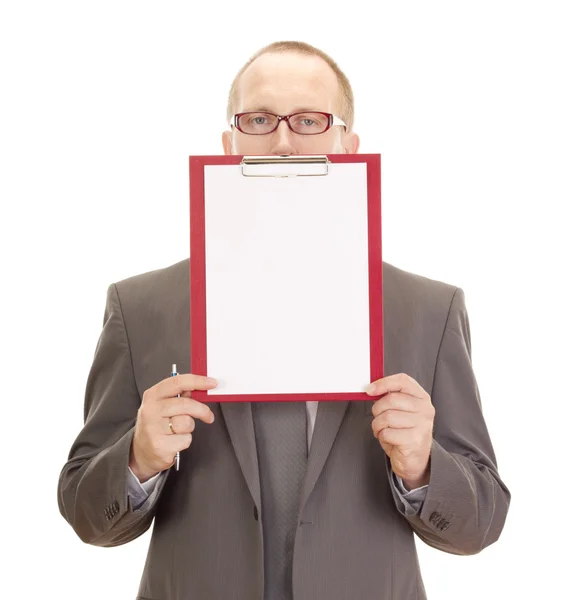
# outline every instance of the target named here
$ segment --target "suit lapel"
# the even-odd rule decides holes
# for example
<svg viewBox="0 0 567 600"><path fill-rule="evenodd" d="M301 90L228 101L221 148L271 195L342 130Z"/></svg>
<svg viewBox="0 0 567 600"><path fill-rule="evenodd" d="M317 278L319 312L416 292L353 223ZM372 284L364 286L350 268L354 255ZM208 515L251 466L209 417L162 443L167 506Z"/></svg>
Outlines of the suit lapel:
<svg viewBox="0 0 567 600"><path fill-rule="evenodd" d="M307 469L304 482L300 496L299 513L300 514L321 473L335 439L349 403L348 401L324 401L317 404L317 411L308 459Z"/></svg>
<svg viewBox="0 0 567 600"><path fill-rule="evenodd" d="M250 402L219 402L235 453L241 467L244 477L256 506L261 508L261 499L256 442ZM308 460L307 469L300 500L300 509L303 507L314 487L326 461L349 403L345 401L318 402L317 412Z"/></svg>
<svg viewBox="0 0 567 600"><path fill-rule="evenodd" d="M236 456L239 462L246 482L256 506L261 511L261 500L256 442L250 402L219 402L219 406L222 412Z"/></svg>

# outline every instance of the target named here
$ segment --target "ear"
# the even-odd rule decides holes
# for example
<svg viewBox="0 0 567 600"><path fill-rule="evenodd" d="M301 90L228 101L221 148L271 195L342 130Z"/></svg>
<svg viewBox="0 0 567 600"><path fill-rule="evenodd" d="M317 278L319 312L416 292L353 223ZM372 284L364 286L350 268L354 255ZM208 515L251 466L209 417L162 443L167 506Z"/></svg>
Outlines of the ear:
<svg viewBox="0 0 567 600"><path fill-rule="evenodd" d="M222 135L222 143L225 155L232 155L233 153L232 140L232 131L225 131Z"/></svg>
<svg viewBox="0 0 567 600"><path fill-rule="evenodd" d="M348 133L343 133L342 144L344 149L344 153L349 154L357 154L360 146L360 139L358 135L352 132Z"/></svg>

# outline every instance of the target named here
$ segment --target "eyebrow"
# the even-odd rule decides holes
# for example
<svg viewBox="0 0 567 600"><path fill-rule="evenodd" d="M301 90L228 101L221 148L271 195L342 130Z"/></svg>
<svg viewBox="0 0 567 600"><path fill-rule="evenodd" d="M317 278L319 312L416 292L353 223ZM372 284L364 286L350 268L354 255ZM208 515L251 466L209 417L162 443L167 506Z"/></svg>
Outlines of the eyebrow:
<svg viewBox="0 0 567 600"><path fill-rule="evenodd" d="M261 106L261 107L249 109L240 112L267 112L273 114L278 114L271 109L264 107L266 106ZM312 108L297 108L288 114L292 114L306 112L325 112L327 111L322 111Z"/></svg>

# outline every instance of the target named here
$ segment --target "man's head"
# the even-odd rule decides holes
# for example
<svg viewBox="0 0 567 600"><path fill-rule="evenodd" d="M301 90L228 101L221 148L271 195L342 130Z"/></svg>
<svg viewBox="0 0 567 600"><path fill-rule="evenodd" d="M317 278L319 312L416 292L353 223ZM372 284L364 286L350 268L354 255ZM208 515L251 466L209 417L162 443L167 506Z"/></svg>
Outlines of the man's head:
<svg viewBox="0 0 567 600"><path fill-rule="evenodd" d="M240 131L232 119L231 130L223 132L222 141L225 154L259 155L357 153L360 139L352 131L354 113L352 89L348 80L333 60L323 52L307 44L299 42L277 42L262 49L253 56L237 75L230 90L227 117L229 124L233 116L244 112L272 113L279 116L286 116L296 113L317 112L328 113L343 121L347 127L335 124L323 133L312 135L291 131L287 121L281 121L275 131L262 135L254 135ZM273 118L268 115L245 115L240 118L240 127L245 131L256 133L269 130L269 124ZM292 126L296 131L307 132L327 124L326 116L322 115L306 115L313 118L296 117L292 122Z"/></svg>

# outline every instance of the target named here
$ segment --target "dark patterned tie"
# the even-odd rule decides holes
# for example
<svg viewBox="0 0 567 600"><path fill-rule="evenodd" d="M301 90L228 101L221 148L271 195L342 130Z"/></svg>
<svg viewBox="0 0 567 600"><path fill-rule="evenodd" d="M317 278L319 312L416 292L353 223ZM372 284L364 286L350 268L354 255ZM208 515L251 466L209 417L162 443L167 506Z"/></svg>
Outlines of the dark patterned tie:
<svg viewBox="0 0 567 600"><path fill-rule="evenodd" d="M264 537L265 587L264 600L292 600L292 562L295 531L298 523L299 497L307 466L307 419L305 402L252 402L252 411L254 422L258 457L262 508L262 521Z"/></svg>

